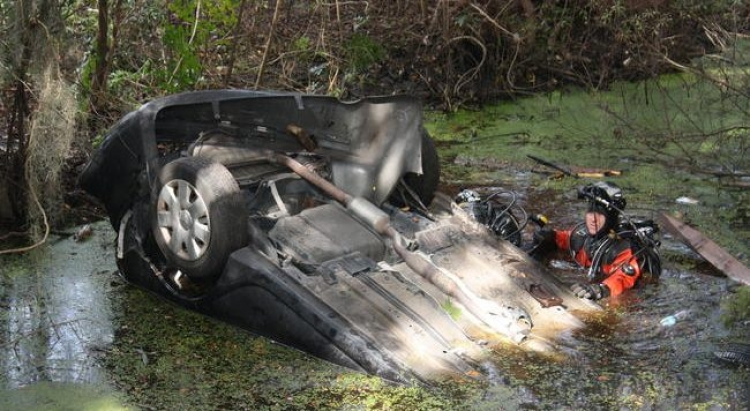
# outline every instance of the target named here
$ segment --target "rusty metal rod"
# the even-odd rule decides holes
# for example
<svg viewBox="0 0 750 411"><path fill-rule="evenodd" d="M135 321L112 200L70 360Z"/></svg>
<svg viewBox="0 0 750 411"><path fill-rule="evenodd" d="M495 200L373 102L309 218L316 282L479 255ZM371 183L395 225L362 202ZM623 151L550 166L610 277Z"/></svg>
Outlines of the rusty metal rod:
<svg viewBox="0 0 750 411"><path fill-rule="evenodd" d="M268 155L269 161L284 165L304 179L319 188L358 216L370 223L375 231L391 240L394 250L410 268L444 293L454 299L466 308L471 314L491 328L509 337L515 342L520 343L527 337L531 326L530 318L525 318L521 321L506 318L502 315L503 309L490 301L480 301L478 297L469 294L466 287L459 283L459 279L450 277L431 262L408 249L405 245L407 241L390 225L390 219L386 213L367 200L354 197L287 155L269 151ZM488 306L494 306L491 310Z"/></svg>

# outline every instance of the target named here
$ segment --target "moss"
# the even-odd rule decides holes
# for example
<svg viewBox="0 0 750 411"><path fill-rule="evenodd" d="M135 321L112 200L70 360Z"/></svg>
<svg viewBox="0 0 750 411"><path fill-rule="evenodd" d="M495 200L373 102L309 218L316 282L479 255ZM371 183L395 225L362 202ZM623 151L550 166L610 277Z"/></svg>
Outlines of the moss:
<svg viewBox="0 0 750 411"><path fill-rule="evenodd" d="M365 375L333 365L219 322L189 311L155 300L151 295L135 289L128 289L128 304L124 307L116 342L104 361L120 388L127 393L134 403L147 404L156 409L171 409L178 403L183 411L219 409L254 410L308 410L312 409L373 410L461 410L465 399L479 394L483 384L469 382L430 387L420 385L408 386L393 384L376 377Z"/></svg>
<svg viewBox="0 0 750 411"><path fill-rule="evenodd" d="M559 171L531 160L527 155L534 155L570 170L592 169L621 171L621 176L599 178L613 181L625 189L629 204L637 204L642 210L632 210L647 217L657 217L661 211L682 214L686 221L715 241L746 264L750 264L750 232L747 228L747 193L724 184L726 179L706 178L705 174L692 172L695 164L707 164L703 168L731 165L740 169L750 167L743 153L747 150L747 136L711 136L711 131L745 124L747 117L726 108L719 89L711 83L698 81L694 77L673 75L651 82L614 84L609 92L589 92L574 89L488 106L479 111L464 110L453 113L427 113L427 128L436 140L442 164L444 185L461 187L483 185L527 187L568 192L592 179L565 178ZM700 201L697 205L677 204L676 198L689 197ZM717 147L726 147L720 154Z"/></svg>
<svg viewBox="0 0 750 411"><path fill-rule="evenodd" d="M722 307L723 310L722 317L725 326L730 327L742 322L750 321L750 286L740 286L737 290L731 297L725 300Z"/></svg>

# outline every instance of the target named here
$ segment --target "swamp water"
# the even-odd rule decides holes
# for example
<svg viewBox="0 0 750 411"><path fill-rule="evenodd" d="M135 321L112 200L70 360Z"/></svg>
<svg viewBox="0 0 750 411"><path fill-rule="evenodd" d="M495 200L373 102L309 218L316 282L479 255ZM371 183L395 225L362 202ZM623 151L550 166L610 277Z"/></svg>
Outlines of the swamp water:
<svg viewBox="0 0 750 411"><path fill-rule="evenodd" d="M99 363L103 353L114 341L115 314L111 298L114 292L112 271L114 254L108 225L98 222L94 236L85 243L77 243L71 238L51 238L49 245L27 256L5 256L0 259L0 322L2 329L0 336L0 381L4 389L0 394L0 410L126 410L123 400L107 383L110 379Z"/></svg>
<svg viewBox="0 0 750 411"><path fill-rule="evenodd" d="M67 236L52 239L46 248L24 256L0 257L0 383L0 410L314 410L454 410L577 409L670 410L747 410L750 406L750 369L718 361L713 354L729 343L750 343L750 318L724 325L725 306L740 288L678 242L665 234L662 245L663 273L659 283L636 290L615 301L608 301L605 313L582 332L564 338L561 344L566 356L551 358L510 348L497 351L488 365L489 380L478 382L447 383L434 387L398 386L344 369L177 307L124 283L115 273L113 232L106 222L98 222L90 239L77 243ZM580 120L596 108L575 107L576 130L563 121L565 111L581 102L569 96L529 103L507 104L460 116L430 115L426 124L437 141L445 172L442 189L451 193L465 187L497 187L518 192L519 204L531 213L544 212L557 227L571 225L579 218L584 206L575 200L575 187L588 181L572 178L550 179L545 169L524 156L533 153L561 164L624 170L622 176L610 179L623 187L631 214L652 218L662 211L681 214L747 263L748 223L742 219L748 203L746 192L726 188L702 177L639 161L637 153L610 131L585 129L596 124ZM559 259L549 262L564 277L582 275ZM662 325L662 319L685 309L690 314L671 325ZM680 195L697 200L697 204L677 204Z"/></svg>

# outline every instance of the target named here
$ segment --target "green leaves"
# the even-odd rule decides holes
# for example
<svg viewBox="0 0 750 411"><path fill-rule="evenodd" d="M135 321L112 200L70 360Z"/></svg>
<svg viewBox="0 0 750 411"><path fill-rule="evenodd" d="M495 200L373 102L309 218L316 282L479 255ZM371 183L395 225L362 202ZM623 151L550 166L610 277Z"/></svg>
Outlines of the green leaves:
<svg viewBox="0 0 750 411"><path fill-rule="evenodd" d="M201 80L204 72L204 64L201 58L203 54L220 54L231 42L230 34L238 22L240 7L244 3L240 0L184 0L169 3L168 11L172 14L163 20L163 28L162 42L165 48L164 61L156 65L153 74L157 81L157 87L168 93L172 93L196 88Z"/></svg>
<svg viewBox="0 0 750 411"><path fill-rule="evenodd" d="M355 72L364 72L374 64L383 60L386 56L386 52L382 45L378 43L366 34L360 33L354 33L345 46L347 59L350 65Z"/></svg>
<svg viewBox="0 0 750 411"><path fill-rule="evenodd" d="M189 30L186 26L177 26L173 25L165 27L163 39L164 44L173 54L167 58L165 66L156 70L156 74L160 84L160 87L169 92L176 92L188 89L194 87L201 75L202 67L199 59L197 55L197 48L191 41Z"/></svg>

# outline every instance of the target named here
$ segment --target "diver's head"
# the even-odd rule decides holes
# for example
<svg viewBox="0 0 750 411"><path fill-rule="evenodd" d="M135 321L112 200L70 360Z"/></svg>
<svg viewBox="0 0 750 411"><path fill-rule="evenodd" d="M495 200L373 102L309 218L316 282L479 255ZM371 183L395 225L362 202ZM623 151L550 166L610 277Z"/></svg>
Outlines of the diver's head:
<svg viewBox="0 0 750 411"><path fill-rule="evenodd" d="M609 182L597 182L578 188L578 198L585 199L589 202L586 214L586 225L588 233L593 236L601 236L607 233L616 226L619 221L619 217L626 205L626 201L622 194L621 189L613 183Z"/></svg>
<svg viewBox="0 0 750 411"><path fill-rule="evenodd" d="M590 203L585 215L585 223L588 234L592 236L599 236L607 232L612 228L613 228L617 221L617 216L607 212L604 208L594 203Z"/></svg>

